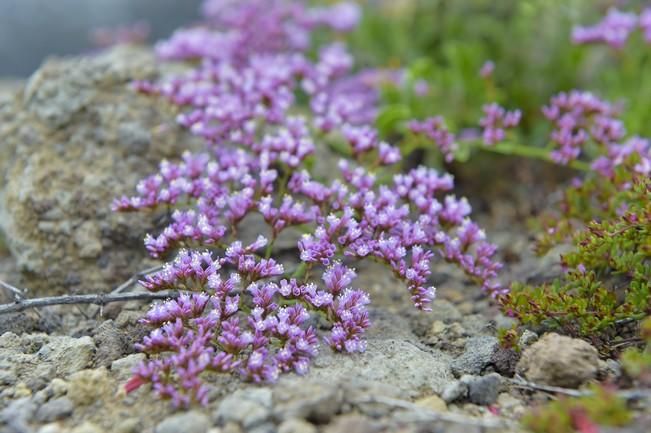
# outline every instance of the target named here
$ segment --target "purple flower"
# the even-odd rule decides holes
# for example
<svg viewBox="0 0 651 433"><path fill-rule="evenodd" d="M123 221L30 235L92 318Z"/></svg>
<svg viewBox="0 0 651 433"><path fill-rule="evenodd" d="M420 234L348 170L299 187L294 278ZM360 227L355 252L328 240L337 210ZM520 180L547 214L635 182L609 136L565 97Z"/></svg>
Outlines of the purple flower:
<svg viewBox="0 0 651 433"><path fill-rule="evenodd" d="M580 157L585 145L591 140L603 146L607 147L619 141L625 136L626 132L622 122L614 116L618 114L616 108L589 92L582 92L574 90L568 93L561 93L553 97L548 106L543 107L543 114L554 124L554 130L550 133L551 140L559 147L551 153L552 159L561 164L566 164Z"/></svg>
<svg viewBox="0 0 651 433"><path fill-rule="evenodd" d="M639 15L639 25L644 35L645 41L649 44L651 44L651 8L647 8Z"/></svg>
<svg viewBox="0 0 651 433"><path fill-rule="evenodd" d="M370 324L366 307L370 302L367 294L363 291L346 289L338 296L332 309L336 321L329 336L326 340L333 349L338 351L355 352L363 352L366 348L366 341L361 337Z"/></svg>
<svg viewBox="0 0 651 433"><path fill-rule="evenodd" d="M483 140L485 144L491 146L496 144L505 140L506 136L506 130L514 128L518 125L521 119L521 110L508 111L495 103L483 106L484 116L480 121L480 125L483 129Z"/></svg>
<svg viewBox="0 0 651 433"><path fill-rule="evenodd" d="M412 121L408 124L410 129L414 134L422 135L433 142L440 150L448 163L454 161L454 155L458 148L454 135L447 128L442 117L439 116L435 117L429 118L421 122L417 121Z"/></svg>
<svg viewBox="0 0 651 433"><path fill-rule="evenodd" d="M493 61L489 60L487 60L482 66L480 69L479 74L482 78L486 79L490 78L493 74L494 73L495 65Z"/></svg>
<svg viewBox="0 0 651 433"><path fill-rule="evenodd" d="M634 31L638 24L638 17L633 13L622 12L615 8L611 8L600 22L592 26L586 27L575 27L572 34L572 40L575 44L604 43L616 49L621 49L625 44L630 34Z"/></svg>

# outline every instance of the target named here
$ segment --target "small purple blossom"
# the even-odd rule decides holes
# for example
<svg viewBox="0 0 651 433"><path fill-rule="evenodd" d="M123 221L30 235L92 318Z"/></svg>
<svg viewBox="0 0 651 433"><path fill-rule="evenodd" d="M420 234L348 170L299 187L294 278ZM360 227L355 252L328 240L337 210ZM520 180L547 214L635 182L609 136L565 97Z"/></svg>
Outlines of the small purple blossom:
<svg viewBox="0 0 651 433"><path fill-rule="evenodd" d="M617 118L618 110L607 102L600 99L592 93L574 90L568 93L561 93L553 97L548 106L543 107L543 115L554 124L554 129L551 133L551 140L559 147L550 154L553 160L561 164L566 164L580 157L585 145L591 140L605 147L612 145L620 141L625 136L626 132L622 122Z"/></svg>
<svg viewBox="0 0 651 433"><path fill-rule="evenodd" d="M651 145L649 140L638 137L632 137L622 144L614 144L608 147L608 152L607 156L600 156L592 162L591 167L605 177L614 177L616 167L635 157L633 169L636 173L645 176L651 175Z"/></svg>
<svg viewBox="0 0 651 433"><path fill-rule="evenodd" d="M495 69L495 64L492 60L487 60L482 66L479 71L479 73L480 77L486 79L490 78L493 74Z"/></svg>
<svg viewBox="0 0 651 433"><path fill-rule="evenodd" d="M428 95L430 91L430 87L427 81L423 79L420 79L415 82L413 86L413 90L416 95L420 97L423 97Z"/></svg>
<svg viewBox="0 0 651 433"><path fill-rule="evenodd" d="M484 105L483 109L484 115L480 121L480 126L484 129L482 133L484 144L491 146L496 144L505 140L506 136L506 130L514 128L519 124L522 114L520 110L509 111L495 103Z"/></svg>
<svg viewBox="0 0 651 433"><path fill-rule="evenodd" d="M408 124L410 129L414 134L422 135L436 145L445 157L446 162L452 162L454 159L454 155L457 150L458 146L455 140L455 136L447 128L442 117L438 116L436 117L432 117L422 121L412 121Z"/></svg>

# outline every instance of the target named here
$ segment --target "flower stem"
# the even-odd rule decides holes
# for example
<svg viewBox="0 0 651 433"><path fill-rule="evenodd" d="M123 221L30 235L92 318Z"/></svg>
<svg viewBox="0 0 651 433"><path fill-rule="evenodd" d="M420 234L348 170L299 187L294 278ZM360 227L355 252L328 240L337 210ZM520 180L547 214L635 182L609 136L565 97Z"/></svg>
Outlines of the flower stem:
<svg viewBox="0 0 651 433"><path fill-rule="evenodd" d="M275 235L270 242L268 244L265 251L265 258L268 259L270 258L273 251L273 247L275 242Z"/></svg>
<svg viewBox="0 0 651 433"><path fill-rule="evenodd" d="M476 147L481 150L505 155L516 156L520 156L545 161L550 163L557 164L550 156L551 152L550 148L545 148L529 146L508 142L502 142L492 146L486 146L479 143ZM589 163L582 161L575 160L568 163L567 166L574 169L582 171L590 171L591 169Z"/></svg>
<svg viewBox="0 0 651 433"><path fill-rule="evenodd" d="M290 277L292 279L296 278L297 279L303 276L307 268L307 263L305 262L301 262L294 272Z"/></svg>

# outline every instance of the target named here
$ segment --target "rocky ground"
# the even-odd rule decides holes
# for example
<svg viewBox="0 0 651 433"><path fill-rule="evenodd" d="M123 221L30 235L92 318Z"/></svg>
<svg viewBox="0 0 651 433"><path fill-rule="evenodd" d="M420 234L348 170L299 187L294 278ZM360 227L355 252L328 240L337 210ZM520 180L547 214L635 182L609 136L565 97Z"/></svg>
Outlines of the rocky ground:
<svg viewBox="0 0 651 433"><path fill-rule="evenodd" d="M594 379L619 374L617 362L601 360L596 350L587 343L552 334L540 337L531 331L522 336L523 354L500 348L496 331L513 323L453 269L437 264L432 278L439 291L431 314L415 312L403 290L382 270L369 265L359 269L358 285L370 291L373 303L367 353L356 355L334 354L324 347L307 377L285 376L275 386L254 386L226 377L211 377L210 405L177 412L143 388L127 396L122 389L133 367L144 356L135 352L132 345L147 331L137 320L148 306L141 302L117 303L101 308L90 306L59 306L0 316L0 433L188 432L325 433L346 432L521 432L517 420L532 404L546 400L545 394L515 387L511 379L516 374L541 384L575 388ZM0 242L0 280L30 289L27 296L105 292L151 264L140 241L144 232L155 227L154 219L125 217L108 211L112 197L131 190L137 179L152 171L158 159L174 154L176 144L189 138L173 124L172 113L127 89L127 83L133 78L151 78L162 74L147 52L119 49L96 57L49 62L25 83L0 86L0 221L5 240ZM542 259L534 258L521 218L532 211L530 193L524 189L502 204L487 205L485 199L476 201L481 220L501 249L506 266L505 279L540 280L558 274L557 251ZM0 300L11 303L10 293L0 291Z"/></svg>

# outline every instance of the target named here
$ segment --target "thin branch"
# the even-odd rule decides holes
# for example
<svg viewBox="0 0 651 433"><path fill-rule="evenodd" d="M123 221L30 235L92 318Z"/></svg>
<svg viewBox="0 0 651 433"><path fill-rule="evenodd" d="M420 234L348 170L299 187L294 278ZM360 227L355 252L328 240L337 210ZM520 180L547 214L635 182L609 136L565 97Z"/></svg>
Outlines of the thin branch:
<svg viewBox="0 0 651 433"><path fill-rule="evenodd" d="M138 272L134 274L126 281L119 286L110 293L115 294L120 293L130 287L134 284L138 282L139 279L150 274L160 271L163 267L162 265L158 265Z"/></svg>
<svg viewBox="0 0 651 433"><path fill-rule="evenodd" d="M15 300L18 301L18 300L26 298L26 297L23 291L10 284L0 280L0 286L4 288L13 294Z"/></svg>
<svg viewBox="0 0 651 433"><path fill-rule="evenodd" d="M70 295L19 300L11 304L0 305L0 315L9 313L20 312L32 308L38 308L56 305L70 305L87 304L104 305L109 303L130 301L137 300L155 300L176 298L180 292L170 291L165 292L157 292L153 293L149 292L128 293L104 294Z"/></svg>
<svg viewBox="0 0 651 433"><path fill-rule="evenodd" d="M141 271L135 273L127 280L114 289L110 294L118 294L128 289L139 281L141 278L153 273L160 271L164 267L161 265L157 265ZM103 317L103 305L100 305L100 308L91 315L95 319L98 314Z"/></svg>
<svg viewBox="0 0 651 433"><path fill-rule="evenodd" d="M508 380L512 385L519 388L564 395L572 397L585 397L594 395L593 391L571 389L553 386L544 385L524 380L521 376L516 376L516 378ZM629 389L615 392L615 395L625 400L634 400L651 399L651 389Z"/></svg>
<svg viewBox="0 0 651 433"><path fill-rule="evenodd" d="M389 397L378 396L375 396L355 401L354 404L383 404L391 407L408 410L416 414L419 418L410 421L431 422L440 421L469 426L484 428L504 428L506 423L500 420L495 420L475 418L448 412L438 412L418 405L408 401Z"/></svg>

